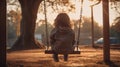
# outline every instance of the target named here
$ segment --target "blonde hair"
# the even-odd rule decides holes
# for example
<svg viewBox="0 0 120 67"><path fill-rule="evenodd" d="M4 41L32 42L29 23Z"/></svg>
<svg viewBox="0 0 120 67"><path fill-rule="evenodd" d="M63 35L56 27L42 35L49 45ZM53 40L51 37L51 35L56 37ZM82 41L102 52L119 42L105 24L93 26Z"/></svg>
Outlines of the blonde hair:
<svg viewBox="0 0 120 67"><path fill-rule="evenodd" d="M62 13L58 14L54 22L54 26L57 27L67 27L71 28L71 25L69 16L65 13Z"/></svg>

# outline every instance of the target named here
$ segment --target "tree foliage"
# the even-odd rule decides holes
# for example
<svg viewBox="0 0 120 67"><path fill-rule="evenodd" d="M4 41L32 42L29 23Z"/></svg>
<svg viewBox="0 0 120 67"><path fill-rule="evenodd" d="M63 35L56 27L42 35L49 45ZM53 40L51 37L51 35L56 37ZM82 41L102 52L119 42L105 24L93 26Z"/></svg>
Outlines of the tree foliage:
<svg viewBox="0 0 120 67"><path fill-rule="evenodd" d="M74 12L75 10L75 5L72 1L71 3L71 0L46 0L46 9L51 9L51 11L47 10L47 12L56 13L65 12L69 13L67 12ZM44 5L43 7L44 3L43 1L40 5L38 12L39 12L42 13L40 12L44 13Z"/></svg>
<svg viewBox="0 0 120 67"><path fill-rule="evenodd" d="M84 23L83 21L81 32L85 33L89 33L91 36L91 19L86 17L83 17ZM97 39L98 38L102 36L102 29L95 20L94 22L94 35Z"/></svg>
<svg viewBox="0 0 120 67"><path fill-rule="evenodd" d="M115 37L119 37L120 39L120 17L117 17L114 21L113 25L111 26L110 35Z"/></svg>
<svg viewBox="0 0 120 67"><path fill-rule="evenodd" d="M8 26L7 33L8 31L7 35L8 33L8 39L15 38L16 36L15 32L16 34L15 27L13 24L8 23L8 24L7 28Z"/></svg>
<svg viewBox="0 0 120 67"><path fill-rule="evenodd" d="M18 36L20 35L20 20L21 20L21 11L20 11L20 4L19 4L18 0L7 0L7 23L8 23L8 27L7 27L8 33L9 33L8 36L9 36L9 34L11 35L14 35L14 34ZM11 31L10 31L11 30ZM10 33L11 33L11 34ZM13 33L13 34L12 34Z"/></svg>
<svg viewBox="0 0 120 67"><path fill-rule="evenodd" d="M46 24L42 23L44 24L42 24L38 27L36 28L35 33L40 34L44 34L45 35L46 34L45 27L46 29ZM49 23L47 24L48 28L47 27L48 31L48 35L50 33L53 28L53 26Z"/></svg>
<svg viewBox="0 0 120 67"><path fill-rule="evenodd" d="M117 12L120 16L120 7L119 9L120 4L120 0L110 0L110 3L111 9L115 10L115 12Z"/></svg>

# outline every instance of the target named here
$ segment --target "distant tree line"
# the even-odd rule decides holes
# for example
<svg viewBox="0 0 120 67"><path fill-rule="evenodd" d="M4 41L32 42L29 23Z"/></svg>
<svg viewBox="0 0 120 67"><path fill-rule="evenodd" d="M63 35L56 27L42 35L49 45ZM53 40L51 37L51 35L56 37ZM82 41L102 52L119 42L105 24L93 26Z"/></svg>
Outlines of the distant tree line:
<svg viewBox="0 0 120 67"><path fill-rule="evenodd" d="M118 37L120 40L120 17L117 17L114 21L114 22L111 27L110 30L110 36L113 37Z"/></svg>

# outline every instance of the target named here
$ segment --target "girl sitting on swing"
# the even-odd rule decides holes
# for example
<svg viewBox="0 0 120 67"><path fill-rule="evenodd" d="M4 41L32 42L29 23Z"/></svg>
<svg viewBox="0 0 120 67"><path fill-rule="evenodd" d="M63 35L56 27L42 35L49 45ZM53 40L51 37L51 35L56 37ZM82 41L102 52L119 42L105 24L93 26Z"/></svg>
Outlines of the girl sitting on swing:
<svg viewBox="0 0 120 67"><path fill-rule="evenodd" d="M51 31L50 38L51 48L54 53L53 52L53 57L54 61L59 62L58 54L63 54L64 56L64 61L67 61L68 59L68 54L73 51L74 51L74 47L73 47L75 40L75 34L71 27L70 19L68 15L65 13L62 13L58 14L54 22L54 26L55 28Z"/></svg>

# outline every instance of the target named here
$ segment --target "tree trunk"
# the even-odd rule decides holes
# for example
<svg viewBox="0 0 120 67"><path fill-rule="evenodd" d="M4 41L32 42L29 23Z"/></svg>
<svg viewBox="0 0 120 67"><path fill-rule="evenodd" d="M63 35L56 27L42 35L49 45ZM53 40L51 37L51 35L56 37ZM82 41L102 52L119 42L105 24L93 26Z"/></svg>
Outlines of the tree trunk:
<svg viewBox="0 0 120 67"><path fill-rule="evenodd" d="M36 40L35 39L34 35L35 31L35 24L37 16L37 12L39 7L39 3L40 4L42 0L19 0L20 4L21 4L22 14L22 18L20 28L21 29L20 32L20 36L13 46L12 49L18 49L16 50L21 49L31 49L38 48L42 48L45 47Z"/></svg>

